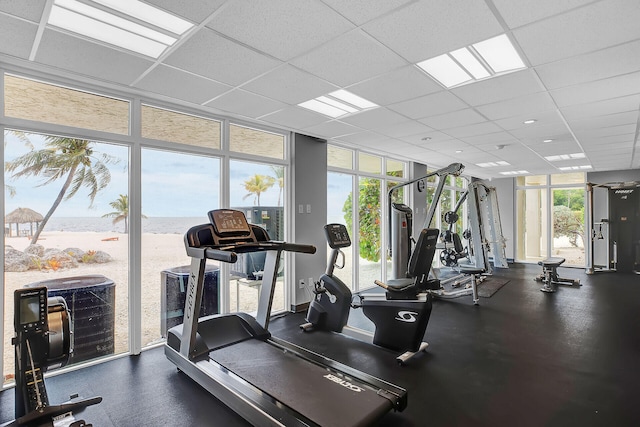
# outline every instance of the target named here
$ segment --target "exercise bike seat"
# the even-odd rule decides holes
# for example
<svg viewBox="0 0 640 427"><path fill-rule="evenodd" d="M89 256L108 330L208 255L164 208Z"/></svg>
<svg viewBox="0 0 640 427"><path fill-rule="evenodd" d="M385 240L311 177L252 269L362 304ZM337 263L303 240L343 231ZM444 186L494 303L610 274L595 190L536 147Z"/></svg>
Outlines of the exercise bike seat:
<svg viewBox="0 0 640 427"><path fill-rule="evenodd" d="M538 262L538 265L545 267L558 267L565 262L565 258L559 257L550 257L545 259Z"/></svg>

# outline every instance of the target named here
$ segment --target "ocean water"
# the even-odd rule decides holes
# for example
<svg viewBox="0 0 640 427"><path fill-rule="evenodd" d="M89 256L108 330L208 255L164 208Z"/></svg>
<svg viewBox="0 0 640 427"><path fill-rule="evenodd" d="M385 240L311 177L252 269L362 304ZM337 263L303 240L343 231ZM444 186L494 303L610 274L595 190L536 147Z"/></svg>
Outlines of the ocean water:
<svg viewBox="0 0 640 427"><path fill-rule="evenodd" d="M124 232L124 221L113 224L113 218L89 217L74 217L60 218L52 217L46 224L44 232L48 231L93 232ZM143 233L173 234L183 234L192 226L209 222L206 217L151 217L142 219L142 229ZM20 230L29 230L29 224L20 224ZM12 227L15 234L15 223Z"/></svg>

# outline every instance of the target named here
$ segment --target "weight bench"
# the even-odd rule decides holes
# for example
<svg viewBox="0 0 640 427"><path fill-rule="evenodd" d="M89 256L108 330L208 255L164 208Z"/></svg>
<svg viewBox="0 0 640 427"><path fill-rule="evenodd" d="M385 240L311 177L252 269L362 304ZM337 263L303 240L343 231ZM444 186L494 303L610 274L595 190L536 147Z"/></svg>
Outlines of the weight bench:
<svg viewBox="0 0 640 427"><path fill-rule="evenodd" d="M556 292L556 285L577 286L581 286L579 279L569 279L558 277L557 268L565 262L565 258L557 257L550 257L538 262L538 265L542 266L543 270L542 274L533 279L541 282L545 285L540 290L544 292Z"/></svg>

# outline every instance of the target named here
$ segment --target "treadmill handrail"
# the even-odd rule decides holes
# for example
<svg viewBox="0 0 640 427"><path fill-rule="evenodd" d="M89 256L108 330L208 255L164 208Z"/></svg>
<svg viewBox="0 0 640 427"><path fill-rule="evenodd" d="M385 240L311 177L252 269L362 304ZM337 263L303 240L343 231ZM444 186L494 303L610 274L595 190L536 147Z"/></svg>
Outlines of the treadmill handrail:
<svg viewBox="0 0 640 427"><path fill-rule="evenodd" d="M237 260L237 254L241 253L265 251L284 251L311 254L315 254L316 248L314 245L300 244L275 241L268 241L264 242L245 242L234 244L229 244L214 246L207 246L197 247L189 246L185 249L190 257L201 259L211 259L234 264Z"/></svg>

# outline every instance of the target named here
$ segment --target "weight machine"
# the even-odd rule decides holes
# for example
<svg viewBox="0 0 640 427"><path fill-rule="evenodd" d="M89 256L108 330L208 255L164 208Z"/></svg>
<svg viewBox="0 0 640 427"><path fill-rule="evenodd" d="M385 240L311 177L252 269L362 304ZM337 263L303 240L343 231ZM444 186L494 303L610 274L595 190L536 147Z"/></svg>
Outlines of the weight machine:
<svg viewBox="0 0 640 427"><path fill-rule="evenodd" d="M588 228L587 232L590 236L588 249L586 274L592 274L599 272L613 272L618 271L640 273L640 181L631 181L627 182L613 182L601 184L586 183L587 197ZM595 217L600 217L600 221L595 221ZM596 199L602 199L596 204ZM596 212L596 205L600 209Z"/></svg>
<svg viewBox="0 0 640 427"><path fill-rule="evenodd" d="M505 250L506 244L502 232L496 189L477 181L471 183L452 211L445 214L445 221L451 225L443 234L444 238L437 248L442 249L440 258L446 266L457 267L458 275L441 281L441 289L427 291L434 296L447 299L472 294L474 303L478 305L477 285L483 278L482 274L492 274L493 270L487 253L492 252L494 266L500 268L508 268ZM406 268L404 254L411 249L411 219L412 211L407 205L391 204L392 192L404 185L417 181L415 180L390 188L389 193L389 203L392 209L391 222L391 241L392 273ZM470 229L465 232L470 243L469 247L465 250L458 235L452 232L452 226L458 219L457 212L465 201L468 201ZM453 174L451 165L441 173L435 172L430 175L438 175L440 179L425 223L425 228L432 222L437 204L443 188L446 174ZM444 286L452 282L457 287L466 286L452 291L446 290ZM461 258L467 258L469 262L463 264L458 262ZM438 272L432 268L433 276L438 279ZM459 175L463 168L453 169ZM445 241L449 235L450 241Z"/></svg>

